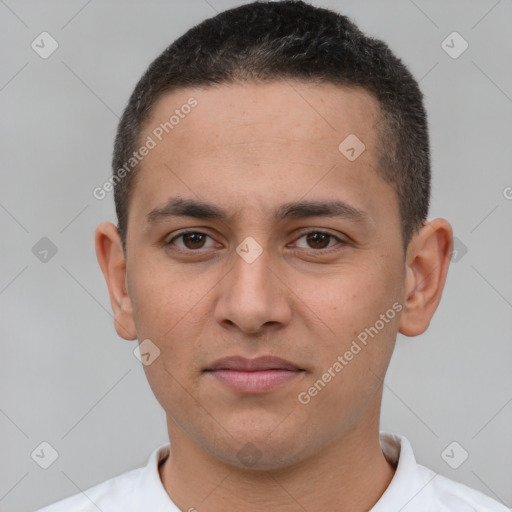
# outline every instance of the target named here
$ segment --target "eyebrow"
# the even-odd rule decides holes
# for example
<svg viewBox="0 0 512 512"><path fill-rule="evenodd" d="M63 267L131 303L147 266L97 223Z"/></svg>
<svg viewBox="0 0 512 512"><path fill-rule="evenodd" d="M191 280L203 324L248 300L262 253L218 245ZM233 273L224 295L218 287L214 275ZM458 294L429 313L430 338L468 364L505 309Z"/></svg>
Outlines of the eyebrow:
<svg viewBox="0 0 512 512"><path fill-rule="evenodd" d="M274 222L292 218L323 217L340 217L355 221L363 221L368 219L369 215L365 212L340 200L321 201L307 200L284 203L274 210L273 215ZM151 225L172 217L190 217L198 219L206 219L226 221L230 218L228 212L216 205L199 200L176 197L171 197L164 206L155 208L145 216Z"/></svg>

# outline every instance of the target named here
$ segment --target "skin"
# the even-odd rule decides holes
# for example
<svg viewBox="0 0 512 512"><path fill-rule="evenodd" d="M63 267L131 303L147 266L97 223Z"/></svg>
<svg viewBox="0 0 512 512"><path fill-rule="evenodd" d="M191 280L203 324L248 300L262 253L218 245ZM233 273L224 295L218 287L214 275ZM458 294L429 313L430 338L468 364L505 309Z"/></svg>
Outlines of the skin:
<svg viewBox="0 0 512 512"><path fill-rule="evenodd" d="M96 253L108 286L118 334L125 339L149 339L160 348L160 356L144 368L153 391L166 413L171 452L159 472L167 493L181 510L317 511L334 510L368 511L379 499L394 476L394 468L385 460L379 444L379 418L384 376L394 348L397 333L415 337L426 330L440 300L452 251L452 230L446 219L431 220L413 236L404 255L396 189L377 174L376 130L378 103L366 90L283 81L261 84L225 84L216 87L183 89L164 95L156 104L141 140L193 95L199 103L142 161L129 210L126 259L114 224L102 222L96 230ZM202 370L218 358L237 354L249 358L270 354L285 358L305 370L295 380L272 392L252 395L236 393ZM320 216L274 221L271 214L281 204L299 199L318 200L339 199L366 213L363 220ZM306 391L346 352L357 335L374 324L396 302L403 308L306 406L298 401L298 393ZM183 217L165 218L151 225L146 216L154 208L164 206L170 196L205 200L226 209L231 216L224 220ZM366 150L352 163L337 148L349 133L365 143ZM264 250L250 265L236 253L236 247L250 235ZM201 240L180 238L165 246L184 227L209 235ZM238 454L249 442L258 455L251 467ZM303 232L330 232L335 238L309 240ZM322 247L331 252L317 254Z"/></svg>

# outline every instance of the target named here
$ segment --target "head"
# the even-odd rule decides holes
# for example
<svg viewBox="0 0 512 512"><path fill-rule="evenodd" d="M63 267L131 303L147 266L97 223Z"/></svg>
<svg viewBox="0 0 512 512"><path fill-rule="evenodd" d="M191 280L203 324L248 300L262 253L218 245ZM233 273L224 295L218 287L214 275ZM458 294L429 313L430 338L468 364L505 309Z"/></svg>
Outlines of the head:
<svg viewBox="0 0 512 512"><path fill-rule="evenodd" d="M152 389L167 414L170 433L183 435L210 455L229 464L243 465L239 452L250 442L258 448L258 468L276 468L312 457L336 441L341 433L376 431L383 383L398 331L412 337L425 331L442 295L451 249L451 227L441 218L426 223L431 187L427 122L420 89L411 74L383 42L367 37L345 16L301 2L254 2L222 13L187 31L154 61L135 88L119 125L113 159L114 176L125 170L114 186L118 226L105 222L96 230L97 255L109 288L117 332L126 339L140 339L157 357L144 367ZM225 386L208 371L215 360L235 354L250 359L266 354L287 359L300 370L295 379L268 393L238 393Z"/></svg>

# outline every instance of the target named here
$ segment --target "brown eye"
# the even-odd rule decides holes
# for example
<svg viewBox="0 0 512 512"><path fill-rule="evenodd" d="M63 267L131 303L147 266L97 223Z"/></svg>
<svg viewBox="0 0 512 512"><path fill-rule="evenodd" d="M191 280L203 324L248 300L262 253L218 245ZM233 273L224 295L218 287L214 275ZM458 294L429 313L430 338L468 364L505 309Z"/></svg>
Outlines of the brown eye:
<svg viewBox="0 0 512 512"><path fill-rule="evenodd" d="M327 232L319 231L311 231L304 234L296 240L296 246L302 249L312 249L316 252L320 253L324 251L328 251L336 245L337 241L339 246L344 246L343 241L337 237ZM306 243L305 245L298 242L303 239L304 239Z"/></svg>
<svg viewBox="0 0 512 512"><path fill-rule="evenodd" d="M191 233L183 235L183 240L186 247L190 249L196 249L201 248L204 244L205 239L205 235L198 233Z"/></svg>
<svg viewBox="0 0 512 512"><path fill-rule="evenodd" d="M319 232L314 232L306 235L306 239L311 248L318 249L324 249L328 247L330 239L333 237L325 233Z"/></svg>
<svg viewBox="0 0 512 512"><path fill-rule="evenodd" d="M185 250L196 250L201 249L205 247L206 240L211 237L203 233L199 232L190 231L188 232L183 232L170 240L166 245L175 245L179 248ZM177 243L180 239L182 243Z"/></svg>

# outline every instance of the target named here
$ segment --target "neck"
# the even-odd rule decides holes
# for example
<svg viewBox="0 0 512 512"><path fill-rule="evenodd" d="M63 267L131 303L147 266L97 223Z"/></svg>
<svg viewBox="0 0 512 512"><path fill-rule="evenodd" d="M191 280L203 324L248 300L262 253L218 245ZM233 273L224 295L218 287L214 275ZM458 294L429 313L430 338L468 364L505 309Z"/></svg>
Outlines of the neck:
<svg viewBox="0 0 512 512"><path fill-rule="evenodd" d="M364 428L358 427L343 434L325 449L308 459L286 467L270 470L255 470L241 469L218 460L193 441L171 420L168 424L171 447L170 455L160 468L162 482L171 499L181 510L203 512L217 512L225 510L246 510L252 512L267 512L272 509L286 512L305 511L312 512L330 510L360 512L369 511L380 498L393 478L395 468L385 459L379 443L378 416L374 414L376 420L368 429L368 423L361 422Z"/></svg>

